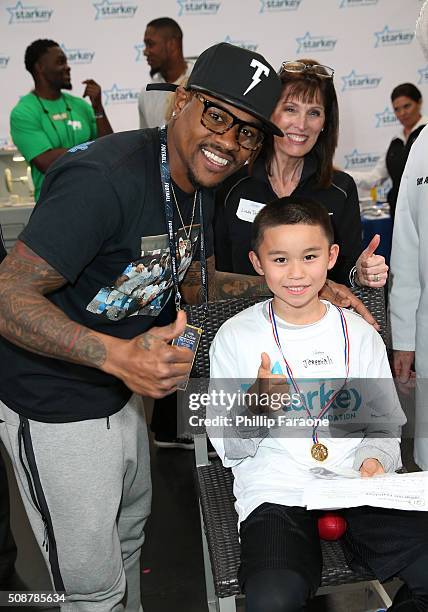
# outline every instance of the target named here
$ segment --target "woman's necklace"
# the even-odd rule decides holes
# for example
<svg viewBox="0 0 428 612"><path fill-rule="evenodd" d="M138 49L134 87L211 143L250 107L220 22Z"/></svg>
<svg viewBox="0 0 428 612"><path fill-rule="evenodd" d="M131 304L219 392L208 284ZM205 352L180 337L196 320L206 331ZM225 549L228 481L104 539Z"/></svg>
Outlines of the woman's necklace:
<svg viewBox="0 0 428 612"><path fill-rule="evenodd" d="M271 299L268 307L270 320L274 339L284 362L289 379L303 406L309 418L312 420L313 416L307 406L304 394L301 393L298 385L295 379L290 365L287 361L280 342L278 333L276 320ZM320 419L324 416L333 404L334 401L347 382L349 375L349 339L347 325L342 309L334 305L340 314L344 343L345 380L337 392L321 407L318 416L313 420L319 423ZM310 452L312 457L317 461L324 461L328 456L328 447L324 444L319 442L317 432L318 424L313 427L312 434L312 446Z"/></svg>
<svg viewBox="0 0 428 612"><path fill-rule="evenodd" d="M288 196L292 194L295 189L299 184L304 164L304 159L302 158L295 166L289 178L284 183L281 179L274 176L273 175L269 177L272 187L276 194L280 197Z"/></svg>

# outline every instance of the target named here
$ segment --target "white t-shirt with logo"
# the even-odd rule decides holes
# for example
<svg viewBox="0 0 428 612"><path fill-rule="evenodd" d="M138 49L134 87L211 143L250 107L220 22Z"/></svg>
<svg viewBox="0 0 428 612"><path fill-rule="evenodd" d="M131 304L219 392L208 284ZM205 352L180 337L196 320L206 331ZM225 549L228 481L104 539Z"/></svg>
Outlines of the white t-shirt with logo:
<svg viewBox="0 0 428 612"><path fill-rule="evenodd" d="M380 432L386 423L396 423L396 433L405 421L393 384L384 344L379 334L358 315L348 310L343 310L348 329L350 358L348 383L340 398L326 413L330 425L318 427L318 439L328 447L328 458L321 463L311 456L312 429L307 427L303 430L270 428L267 436L253 444L253 450L239 458L227 456L227 441L219 437L219 428L207 428L212 442L225 466L232 467L235 477L234 490L239 521L244 520L256 507L265 502L287 505L302 505L303 488L316 476L308 470L322 466L330 470L358 468L364 458L374 456L381 460L387 470L394 471L400 464L399 438L395 435L382 440L370 439L370 447L363 447L369 440L363 440L367 419L376 432L377 418ZM346 376L344 353L344 339L339 309L324 301L326 312L322 319L314 324L299 326L288 324L276 317L278 332L282 348L312 417L318 417L320 409L342 385ZM284 362L274 339L268 315L267 301L245 310L229 320L219 329L211 348L211 390L215 385L232 389L245 388L256 379L262 352L267 352L271 361L271 371L277 374L286 373ZM304 418L308 416L301 402L297 401L281 413L290 418ZM207 409L207 417L211 418L217 414L230 415L228 411L211 405ZM383 395L380 407L373 408L373 395L378 392L378 381ZM344 428L342 433L329 437L330 426ZM231 434L226 425L223 431L226 437ZM295 390L290 386L290 396Z"/></svg>

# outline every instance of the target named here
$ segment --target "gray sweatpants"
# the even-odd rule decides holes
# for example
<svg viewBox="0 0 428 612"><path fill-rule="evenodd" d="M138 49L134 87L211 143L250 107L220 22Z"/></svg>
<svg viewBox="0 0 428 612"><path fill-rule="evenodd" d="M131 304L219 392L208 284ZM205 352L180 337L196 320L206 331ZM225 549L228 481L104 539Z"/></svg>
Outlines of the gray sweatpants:
<svg viewBox="0 0 428 612"><path fill-rule="evenodd" d="M127 404L108 419L98 419L62 424L52 424L23 419L0 401L0 436L11 458L21 495L31 526L44 556L56 590L66 589L67 601L60 607L63 612L141 612L140 589L140 554L144 536L143 527L150 512L151 488L148 440L142 399L134 394Z"/></svg>

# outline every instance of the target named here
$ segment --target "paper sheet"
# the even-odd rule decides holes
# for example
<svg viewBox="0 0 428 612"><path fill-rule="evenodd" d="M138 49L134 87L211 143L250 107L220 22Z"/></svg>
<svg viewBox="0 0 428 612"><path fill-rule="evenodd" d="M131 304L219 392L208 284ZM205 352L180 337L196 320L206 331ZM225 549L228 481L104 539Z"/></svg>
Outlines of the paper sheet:
<svg viewBox="0 0 428 612"><path fill-rule="evenodd" d="M422 472L399 474L387 474L370 478L352 477L351 470L348 475L332 472L326 469L324 473L317 473L318 480L312 483L305 489L303 500L308 509L335 509L368 505L376 507L392 508L408 510L428 511L428 471ZM319 471L325 468L314 468Z"/></svg>

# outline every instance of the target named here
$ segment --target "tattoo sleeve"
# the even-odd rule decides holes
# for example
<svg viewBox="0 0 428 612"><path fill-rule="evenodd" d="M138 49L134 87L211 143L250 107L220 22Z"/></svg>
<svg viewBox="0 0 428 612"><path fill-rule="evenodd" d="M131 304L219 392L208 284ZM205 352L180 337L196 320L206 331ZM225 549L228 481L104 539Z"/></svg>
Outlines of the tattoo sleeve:
<svg viewBox="0 0 428 612"><path fill-rule="evenodd" d="M66 314L48 300L45 295L63 286L66 282L64 278L44 260L37 255L23 243L18 241L12 251L0 265L0 334L11 342L22 348L41 355L99 368L105 361L107 351L100 334L72 321Z"/></svg>
<svg viewBox="0 0 428 612"><path fill-rule="evenodd" d="M260 296L266 296L270 295L270 291L265 282L263 277L215 271L215 299L219 300L239 297Z"/></svg>

